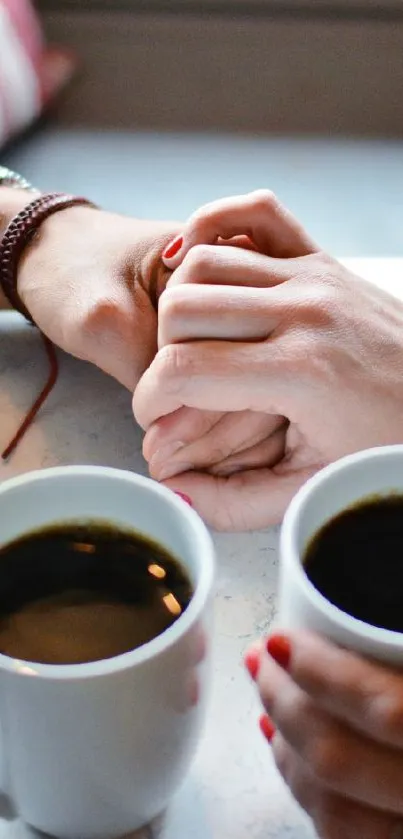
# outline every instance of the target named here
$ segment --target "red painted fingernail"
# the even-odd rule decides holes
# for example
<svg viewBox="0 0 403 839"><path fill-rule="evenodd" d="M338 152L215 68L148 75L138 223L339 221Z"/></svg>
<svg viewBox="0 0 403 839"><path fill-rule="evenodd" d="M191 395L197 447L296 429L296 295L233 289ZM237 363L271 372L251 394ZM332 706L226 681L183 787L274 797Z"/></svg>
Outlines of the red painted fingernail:
<svg viewBox="0 0 403 839"><path fill-rule="evenodd" d="M183 236L178 236L167 246L163 253L163 258L170 259L177 255L182 246L183 242Z"/></svg>
<svg viewBox="0 0 403 839"><path fill-rule="evenodd" d="M193 507L193 505L192 501L189 496L184 493L177 491L174 490L175 494L177 495L185 502L190 506Z"/></svg>
<svg viewBox="0 0 403 839"><path fill-rule="evenodd" d="M258 652L253 650L246 653L244 658L244 662L249 674L253 681L255 681L257 677L259 671L260 665L260 660Z"/></svg>
<svg viewBox="0 0 403 839"><path fill-rule="evenodd" d="M281 634L275 634L268 639L266 647L269 654L279 666L285 670L289 669L291 657L291 645L289 639L285 636Z"/></svg>
<svg viewBox="0 0 403 839"><path fill-rule="evenodd" d="M267 714L263 714L259 720L259 726L262 733L269 743L272 741L274 736L276 732L276 729L271 719Z"/></svg>

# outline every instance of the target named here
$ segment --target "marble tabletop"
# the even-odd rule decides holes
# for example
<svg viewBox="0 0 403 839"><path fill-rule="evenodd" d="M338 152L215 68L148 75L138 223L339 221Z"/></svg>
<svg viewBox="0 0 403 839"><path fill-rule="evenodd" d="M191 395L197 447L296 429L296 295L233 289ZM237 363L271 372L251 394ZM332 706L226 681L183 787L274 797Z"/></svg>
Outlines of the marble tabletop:
<svg viewBox="0 0 403 839"><path fill-rule="evenodd" d="M259 703L242 665L242 655L249 642L268 630L276 610L277 529L253 533L215 535L218 563L215 604L215 638L212 694L204 734L195 760L186 780L174 799L162 823L141 832L135 839L313 839L311 824L292 800L274 767L269 749L258 730ZM54 391L9 463L0 465L0 481L20 472L61 464L101 464L133 470L145 474L147 470L141 452L141 434L132 417L130 393L89 365L60 354L60 378ZM25 326L17 314L2 312L0 316L0 434L3 444L11 437L27 407L37 393L46 371L42 345L35 330ZM354 269L401 297L403 260L349 260ZM14 816L8 801L0 799L0 839L27 839L34 835Z"/></svg>

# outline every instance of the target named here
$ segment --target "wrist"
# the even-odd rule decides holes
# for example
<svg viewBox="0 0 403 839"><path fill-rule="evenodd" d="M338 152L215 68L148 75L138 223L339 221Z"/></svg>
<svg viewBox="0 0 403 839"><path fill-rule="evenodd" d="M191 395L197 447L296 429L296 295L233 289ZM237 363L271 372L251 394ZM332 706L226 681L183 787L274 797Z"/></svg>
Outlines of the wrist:
<svg viewBox="0 0 403 839"><path fill-rule="evenodd" d="M29 251L36 248L42 242L46 221L55 215L74 207L88 207L95 208L93 204L83 197L54 192L44 194L36 193L36 197L21 207L22 199L21 193L14 198L7 196L7 216L13 210L12 220L3 234L0 244L0 266L1 274L0 281L4 295L8 298L14 308L18 311L31 323L35 324L35 320L29 308L24 299L24 282L21 276L23 265L27 260ZM34 284L40 289L41 275L34 271ZM57 262L57 251L53 250L53 258L56 268ZM18 213L13 213L19 204L21 208Z"/></svg>
<svg viewBox="0 0 403 839"><path fill-rule="evenodd" d="M50 270L58 271L60 254L65 254L69 241L75 243L78 237L84 239L79 250L73 243L69 258L78 275L82 271L85 264L85 249L86 239L91 240L93 217L98 215L99 210L93 207L82 205L66 207L55 213L51 214L41 222L34 234L24 248L18 263L17 284L17 291L23 303L29 311L36 285L36 279L41 280L42 275L46 276Z"/></svg>

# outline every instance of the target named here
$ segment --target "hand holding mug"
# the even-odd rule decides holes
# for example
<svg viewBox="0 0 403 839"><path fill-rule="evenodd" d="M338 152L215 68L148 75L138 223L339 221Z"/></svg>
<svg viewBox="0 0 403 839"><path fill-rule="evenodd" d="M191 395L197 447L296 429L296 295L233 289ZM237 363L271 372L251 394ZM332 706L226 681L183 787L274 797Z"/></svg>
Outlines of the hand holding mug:
<svg viewBox="0 0 403 839"><path fill-rule="evenodd" d="M321 839L356 839L400 839L403 835L403 575L401 563L403 488L402 476L403 446L393 446L356 453L331 465L310 480L294 498L284 518L280 542L280 574L278 632L249 651L246 661L268 715L262 718L261 728L272 744L276 764L300 804L310 814Z"/></svg>
<svg viewBox="0 0 403 839"><path fill-rule="evenodd" d="M286 636L273 636L268 643L270 653L261 654L257 684L264 709L271 716L262 718L261 727L271 743L277 767L299 803L311 817L320 839L358 839L401 839L403 835L403 675L394 670L375 664L339 648L327 640L300 630L288 632Z"/></svg>

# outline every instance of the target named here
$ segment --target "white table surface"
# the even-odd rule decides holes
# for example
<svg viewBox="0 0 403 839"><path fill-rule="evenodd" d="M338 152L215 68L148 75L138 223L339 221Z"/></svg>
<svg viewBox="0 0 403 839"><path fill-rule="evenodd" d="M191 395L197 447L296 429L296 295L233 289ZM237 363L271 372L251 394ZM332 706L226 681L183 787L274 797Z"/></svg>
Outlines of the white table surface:
<svg viewBox="0 0 403 839"><path fill-rule="evenodd" d="M273 765L269 749L258 731L259 704L242 665L242 654L250 641L268 630L276 608L277 530L232 536L220 533L214 537L218 555L218 572L215 607L215 661L211 702L204 735L192 768L183 786L177 794L163 823L139 834L137 839L312 839L313 833L308 821L291 799ZM141 453L141 434L132 417L130 395L116 383L88 365L61 354L60 376L55 390L8 464L0 464L0 480L24 471L61 464L103 464L147 473ZM0 313L0 436L2 445L8 441L42 382L47 369L39 336L15 314ZM398 296L402 296L403 260L349 260L353 268ZM26 839L33 834L14 817L7 801L0 800L0 838Z"/></svg>

